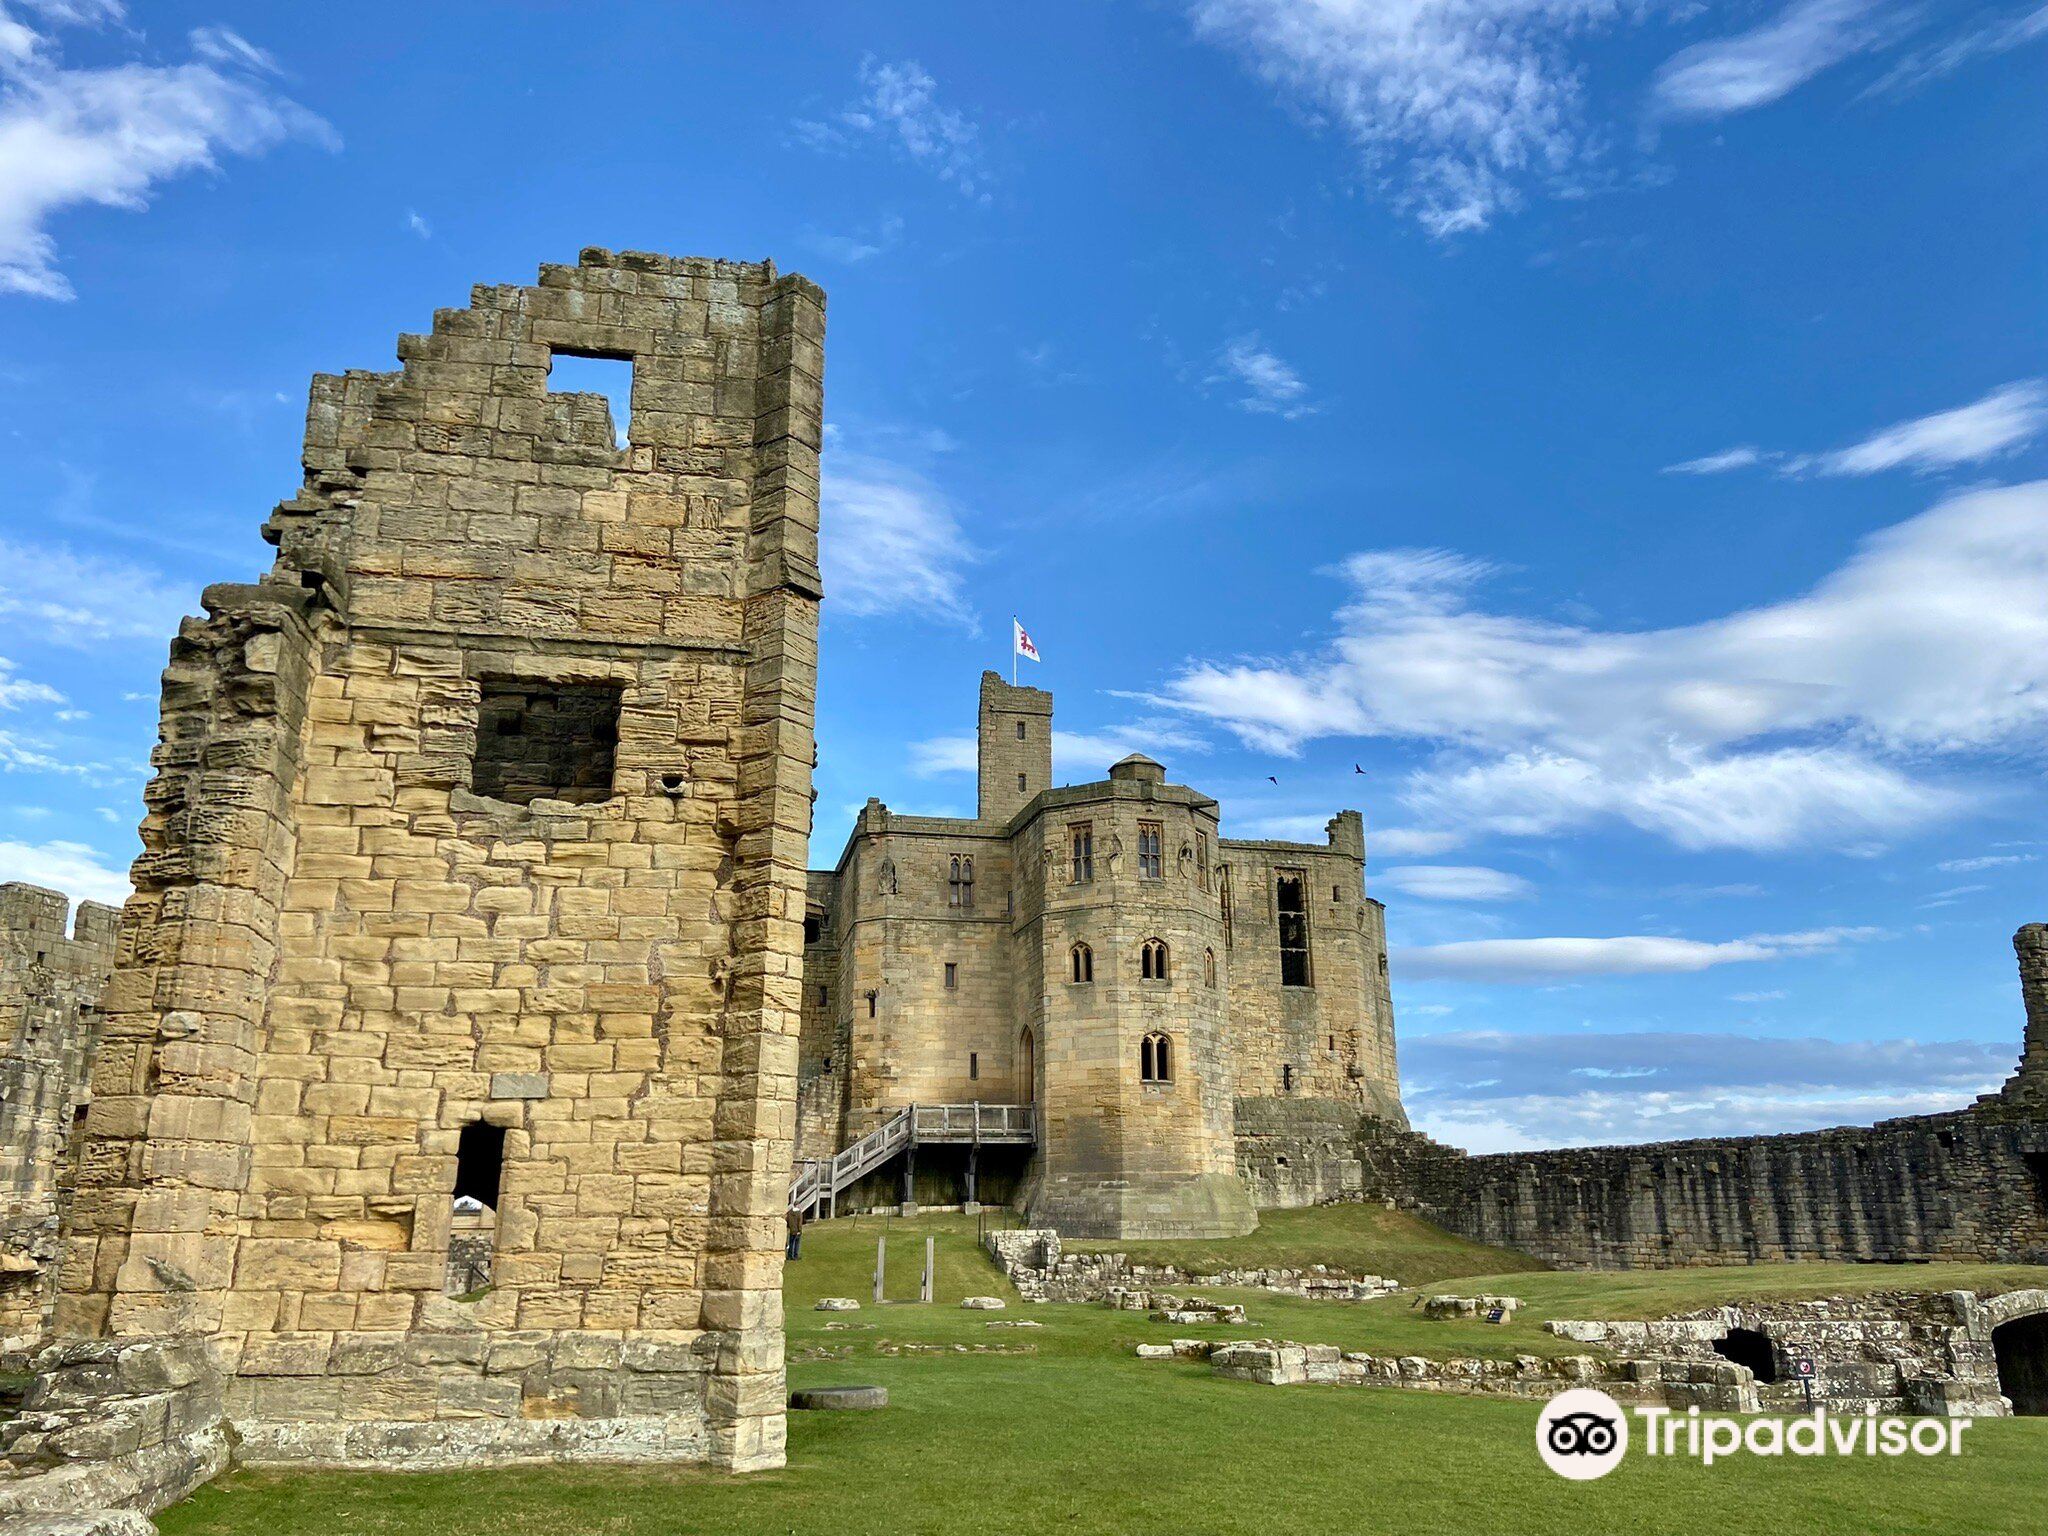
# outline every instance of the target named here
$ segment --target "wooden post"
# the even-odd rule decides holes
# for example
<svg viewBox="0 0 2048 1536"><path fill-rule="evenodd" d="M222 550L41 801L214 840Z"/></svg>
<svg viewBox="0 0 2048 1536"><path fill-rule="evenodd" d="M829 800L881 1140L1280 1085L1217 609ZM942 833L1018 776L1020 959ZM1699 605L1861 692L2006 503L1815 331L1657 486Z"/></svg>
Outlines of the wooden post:
<svg viewBox="0 0 2048 1536"><path fill-rule="evenodd" d="M928 1304L934 1300L935 1286L935 1237L928 1234L926 1242L925 1262L921 1283L921 1300Z"/></svg>
<svg viewBox="0 0 2048 1536"><path fill-rule="evenodd" d="M877 1255L874 1274L873 1301L879 1305L884 1301L884 1286L886 1247L886 1234L878 1237Z"/></svg>

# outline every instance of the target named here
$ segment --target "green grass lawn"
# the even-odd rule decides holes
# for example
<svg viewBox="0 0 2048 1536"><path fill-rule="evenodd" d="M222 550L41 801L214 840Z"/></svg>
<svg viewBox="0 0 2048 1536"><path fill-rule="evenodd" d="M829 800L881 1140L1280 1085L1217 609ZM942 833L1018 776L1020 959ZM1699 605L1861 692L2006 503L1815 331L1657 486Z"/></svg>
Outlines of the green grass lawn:
<svg viewBox="0 0 2048 1536"><path fill-rule="evenodd" d="M1251 1328L1183 1329L1095 1306L1023 1305L977 1248L971 1217L845 1220L813 1226L787 1284L792 1386L877 1382L891 1389L891 1407L874 1414L791 1414L789 1467L740 1479L693 1471L546 1467L454 1474L233 1474L158 1518L164 1536L488 1536L609 1536L974 1533L1457 1533L1534 1536L1711 1528L1716 1534L2039 1532L2048 1503L2048 1419L1979 1423L1956 1459L1671 1462L1634 1457L1599 1484L1566 1484L1543 1469L1533 1453L1534 1405L1357 1387L1269 1388L1215 1379L1203 1365L1136 1361L1131 1346L1176 1335L1279 1336L1399 1353L1509 1353L1548 1346L1535 1323L1546 1316L1647 1316L1738 1297L1900 1287L2007 1286L2048 1281L2044 1271L1972 1266L1783 1266L1602 1276L1536 1272L1465 1277L1432 1289L1512 1291L1528 1300L1528 1319L1509 1326L1423 1322L1403 1295L1360 1304L1298 1302L1248 1291ZM940 1305L871 1304L875 1239L890 1236L889 1296L914 1297L926 1232L939 1238ZM1010 1299L1004 1318L1040 1321L1042 1329L994 1328L956 1302L978 1292ZM825 1294L859 1298L862 1310L841 1316L811 1310ZM906 1343L947 1345L941 1353L890 1353ZM955 1352L984 1344L1027 1353Z"/></svg>

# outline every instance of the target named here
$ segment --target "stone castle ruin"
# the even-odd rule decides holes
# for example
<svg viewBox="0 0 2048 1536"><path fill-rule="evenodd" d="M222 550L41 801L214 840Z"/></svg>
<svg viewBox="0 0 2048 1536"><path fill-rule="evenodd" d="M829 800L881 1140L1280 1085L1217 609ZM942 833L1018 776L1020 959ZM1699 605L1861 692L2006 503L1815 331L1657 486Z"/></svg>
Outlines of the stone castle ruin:
<svg viewBox="0 0 2048 1536"><path fill-rule="evenodd" d="M131 897L121 913L22 886L0 887L0 1353L34 1354L21 1413L0 1426L0 1517L168 1504L227 1464L429 1467L569 1459L773 1467L783 1462L782 1236L788 1208L989 1198L1069 1235L1241 1234L1269 1207L1377 1199L1561 1264L1648 1265L1780 1258L2042 1258L2048 1243L2048 926L2020 933L2027 1052L2011 1085L1973 1108L1856 1131L1472 1158L1410 1132L1399 1099L1382 908L1366 896L1363 819L1342 811L1320 845L1226 839L1218 803L1135 755L1081 786L1051 782L1051 695L982 679L976 817L907 817L871 800L832 870L810 870L824 295L774 266L592 250L527 286L486 286L399 345L400 369L314 378L300 490L264 526L276 563L255 584L211 586L172 644ZM557 357L630 364L629 421L599 396L549 388Z"/></svg>
<svg viewBox="0 0 2048 1536"><path fill-rule="evenodd" d="M236 1455L254 1464L449 1465L532 1457L700 1461L735 1469L781 1464L783 1378L779 1272L793 1105L814 704L823 294L763 265L592 251L527 286L486 286L401 345L399 371L316 377L308 413L304 487L264 527L278 558L260 583L211 587L172 645L142 842L98 1012L88 1111L66 1154L75 1165L47 1351L5 1448L20 1477L0 1481L0 1507L161 1506ZM633 406L623 439L603 396L549 392L550 363L564 354L630 362Z"/></svg>
<svg viewBox="0 0 2048 1536"><path fill-rule="evenodd" d="M47 1337L57 1278L61 1222L75 1179L74 1157L83 1147L76 1133L87 1103L86 1076L98 1034L97 1001L112 965L117 911L101 903L81 902L74 920L65 896L23 884L0 885L0 1357L24 1352Z"/></svg>

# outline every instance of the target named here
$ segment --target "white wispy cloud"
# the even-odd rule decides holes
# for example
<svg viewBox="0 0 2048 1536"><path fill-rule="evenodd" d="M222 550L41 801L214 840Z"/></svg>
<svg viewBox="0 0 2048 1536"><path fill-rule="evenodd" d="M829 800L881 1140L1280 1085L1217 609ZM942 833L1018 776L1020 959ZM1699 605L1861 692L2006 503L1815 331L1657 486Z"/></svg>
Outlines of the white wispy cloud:
<svg viewBox="0 0 2048 1536"><path fill-rule="evenodd" d="M1794 1131L1956 1108L1998 1085L2012 1068L2010 1042L1777 1038L1713 1032L1527 1033L1456 1031L1413 1037L1403 1049L1404 1099L1418 1129L1478 1152Z"/></svg>
<svg viewBox="0 0 2048 1536"><path fill-rule="evenodd" d="M1254 72L1317 123L1332 123L1357 146L1371 181L1435 237L1485 228L1499 214L1519 206L1529 185L1565 182L1597 152L1600 135L1584 125L1581 70L1567 49L1575 36L1640 14L1653 7L1628 0L1188 0L1196 34L1238 52Z"/></svg>
<svg viewBox="0 0 2048 1536"><path fill-rule="evenodd" d="M1475 940L1396 949L1391 962L1404 981L1447 980L1518 984L1550 983L1595 977L1688 974L1726 964L1759 962L1812 953L1881 936L1881 930L1868 927L1836 927L1797 933L1757 935L1718 943L1655 935Z"/></svg>
<svg viewBox="0 0 2048 1536"><path fill-rule="evenodd" d="M861 263L892 249L901 239L905 222L899 217L890 215L872 229L853 234L842 234L806 229L799 237L800 243L816 254L828 260L849 264Z"/></svg>
<svg viewBox="0 0 2048 1536"><path fill-rule="evenodd" d="M2020 864L2036 862L2039 856L2031 854L2001 854L1965 857L1942 861L1935 867L1944 872L1957 873L1974 872Z"/></svg>
<svg viewBox="0 0 2048 1536"><path fill-rule="evenodd" d="M1175 752L1204 753L1211 749L1208 741L1179 720L1167 718L1087 731L1053 730L1052 755L1055 774L1065 782L1091 782L1106 778L1110 765L1135 752L1163 760ZM911 743L911 771L924 777L977 771L977 743L973 735L949 735Z"/></svg>
<svg viewBox="0 0 2048 1536"><path fill-rule="evenodd" d="M1539 836L1612 818L1689 847L1851 846L1925 824L1970 804L1973 792L1957 773L2006 752L2048 750L2048 481L1961 494L1866 540L1837 571L1800 596L1678 628L1622 632L1485 610L1471 599L1486 566L1443 551L1384 551L1351 557L1338 570L1353 590L1328 648L1306 657L1195 662L1166 684L1159 699L1226 727L1257 750L1290 754L1320 736L1382 737L1436 745L1437 758L1406 781L1401 800L1423 827Z"/></svg>
<svg viewBox="0 0 2048 1536"><path fill-rule="evenodd" d="M1847 447L1820 453L1789 453L1742 446L1667 466L1664 472L1706 475L1768 465L1782 475L1864 476L1900 468L1927 474L1985 462L2021 450L2048 431L2048 383L2032 378L2007 384L1968 404L1893 424Z"/></svg>
<svg viewBox="0 0 2048 1536"><path fill-rule="evenodd" d="M0 709L12 710L28 703L44 703L60 705L66 703L66 696L47 684L16 676L16 665L10 659L0 658ZM59 719L63 718L67 711L59 711Z"/></svg>
<svg viewBox="0 0 2048 1536"><path fill-rule="evenodd" d="M100 852L84 844L60 840L37 844L0 840L0 882L20 882L57 890L74 898L121 904L132 890L126 873L109 867Z"/></svg>
<svg viewBox="0 0 2048 1536"><path fill-rule="evenodd" d="M423 240L431 240L433 233L431 225L417 210L408 209L406 216L406 228L413 234Z"/></svg>
<svg viewBox="0 0 2048 1536"><path fill-rule="evenodd" d="M2024 446L2048 430L2048 385L2036 378L2009 384L1967 405L1898 423L1846 448L1788 462L1788 472L1810 471L1824 475L1861 476L1903 467L1924 472L1983 462Z"/></svg>
<svg viewBox="0 0 2048 1536"><path fill-rule="evenodd" d="M979 621L965 599L964 571L977 557L948 498L921 472L894 460L837 446L829 437L822 464L820 555L830 609L860 617L903 613L979 632Z"/></svg>
<svg viewBox="0 0 2048 1536"><path fill-rule="evenodd" d="M1435 865L1405 865L1377 870L1373 885L1422 900L1486 902L1526 898L1534 893L1534 886L1521 876L1482 866Z"/></svg>
<svg viewBox="0 0 2048 1536"><path fill-rule="evenodd" d="M1666 466L1663 472L1699 475L1707 475L1727 472L1756 465L1765 457L1759 449L1753 446L1744 445Z"/></svg>
<svg viewBox="0 0 2048 1536"><path fill-rule="evenodd" d="M1748 111L1776 101L1820 73L1850 57L1890 44L1919 20L1911 7L1880 0L1795 0L1776 15L1748 31L1695 44L1674 55L1657 73L1651 92L1660 113L1675 118L1710 118Z"/></svg>
<svg viewBox="0 0 2048 1536"><path fill-rule="evenodd" d="M321 118L276 91L269 55L226 28L202 28L190 36L191 60L174 66L132 62L89 68L65 67L50 27L118 22L125 14L119 4L74 2L0 8L0 291L67 300L74 290L58 268L50 223L59 213L83 205L142 210L159 183L194 172L218 170L222 156L254 156L294 137L333 146L336 135Z"/></svg>
<svg viewBox="0 0 2048 1536"><path fill-rule="evenodd" d="M790 131L798 143L826 152L843 152L857 142L881 142L976 202L989 204L989 173L984 162L979 125L961 111L939 105L937 81L918 62L907 60L888 64L869 57L860 68L861 95L830 119L797 120Z"/></svg>
<svg viewBox="0 0 2048 1536"><path fill-rule="evenodd" d="M0 537L0 626L31 631L37 640L81 647L107 642L141 641L156 645L166 643L183 615L196 610L197 593L157 572L126 562L78 552L60 545L30 545Z"/></svg>
<svg viewBox="0 0 2048 1536"><path fill-rule="evenodd" d="M1976 60L1994 56L2048 37L2048 4L1994 17L1962 33L1908 53L1864 92L1868 96L1899 96L1952 73Z"/></svg>
<svg viewBox="0 0 2048 1536"><path fill-rule="evenodd" d="M1309 387L1293 367L1270 350L1253 334L1232 339L1220 352L1208 383L1233 386L1238 392L1237 407L1256 414L1272 414L1291 421L1314 413L1319 408L1308 399Z"/></svg>

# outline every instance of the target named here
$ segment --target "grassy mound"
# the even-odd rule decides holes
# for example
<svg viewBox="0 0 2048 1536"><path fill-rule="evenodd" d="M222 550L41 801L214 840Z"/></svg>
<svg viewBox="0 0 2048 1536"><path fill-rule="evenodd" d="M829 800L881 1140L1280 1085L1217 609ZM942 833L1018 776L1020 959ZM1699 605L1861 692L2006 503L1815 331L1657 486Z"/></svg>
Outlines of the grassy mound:
<svg viewBox="0 0 2048 1536"><path fill-rule="evenodd" d="M1467 1276L1541 1270L1547 1266L1526 1255L1453 1235L1416 1216L1375 1205L1343 1204L1315 1208L1262 1211L1258 1230L1241 1238L1209 1240L1073 1241L1064 1245L1072 1250L1126 1252L1134 1261L1172 1265L1193 1273L1260 1267L1304 1268L1317 1263L1356 1274L1378 1274L1410 1286Z"/></svg>

